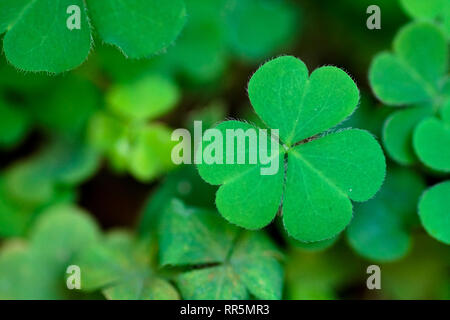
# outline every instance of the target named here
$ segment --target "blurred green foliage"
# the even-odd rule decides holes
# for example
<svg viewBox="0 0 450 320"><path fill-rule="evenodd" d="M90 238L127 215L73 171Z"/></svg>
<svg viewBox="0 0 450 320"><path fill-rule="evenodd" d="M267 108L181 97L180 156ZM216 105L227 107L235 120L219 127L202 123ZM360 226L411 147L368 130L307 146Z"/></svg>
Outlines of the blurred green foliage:
<svg viewBox="0 0 450 320"><path fill-rule="evenodd" d="M450 127L449 34L450 0L297 0L136 0L130 1L4 0L0 2L0 29L3 45L0 66L0 299L433 299L450 299ZM206 173L194 165L175 166L171 160L173 129L183 127L193 131L193 121L202 121L203 129L234 124L280 129L282 140L307 158L308 153L327 155L327 160L316 161L321 173L340 178L341 183L359 183L360 196L337 196L311 175L309 187L301 186L298 173L306 168L299 164L287 178L280 174L277 181L259 185L255 180L243 179L223 198L218 193L218 167ZM336 202L345 203L345 214L331 216L346 222L341 224L328 218L319 226L294 214L299 207L319 211ZM382 142L387 158L387 176L379 192L383 170L364 159L378 148L376 139ZM381 30L366 29L367 7L374 3L381 7ZM81 30L68 30L66 25L68 4L81 6ZM382 290L367 290L367 268L371 264L380 265ZM296 122L293 117L302 88L301 79L313 83L301 105L305 121ZM69 265L81 267L81 290L68 290ZM338 161L354 161L362 170L347 169ZM310 73L299 59L276 57L287 54L301 58L314 72ZM293 146L295 142L318 134L317 139ZM337 98L321 101L338 87ZM291 189L289 197L280 198L285 189ZM317 112L317 105L325 106L326 112ZM284 156L280 156L280 168L283 173ZM249 231L257 224L265 230ZM268 71L278 61L287 62ZM120 219L114 220L113 212L120 213ZM259 190L259 197L247 197ZM352 132L362 137L348 137ZM281 203L285 212L278 212Z"/></svg>

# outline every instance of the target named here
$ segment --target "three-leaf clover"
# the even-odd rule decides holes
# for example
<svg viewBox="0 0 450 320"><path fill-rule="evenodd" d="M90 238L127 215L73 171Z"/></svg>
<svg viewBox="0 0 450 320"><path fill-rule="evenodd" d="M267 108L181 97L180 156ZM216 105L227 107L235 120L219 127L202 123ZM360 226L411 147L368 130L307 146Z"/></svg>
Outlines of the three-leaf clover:
<svg viewBox="0 0 450 320"><path fill-rule="evenodd" d="M178 292L170 283L156 272L155 252L155 244L145 239L136 240L131 234L121 231L114 231L104 237L101 241L94 243L83 251L78 258L76 263L83 272L83 290L89 292L100 290L106 298L114 300L120 300L124 299L133 300L170 300L179 298Z"/></svg>
<svg viewBox="0 0 450 320"><path fill-rule="evenodd" d="M387 151L393 159L402 164L411 164L415 162L417 155L422 162L433 169L446 172L450 171L450 132L448 128L447 108L450 101L450 83L448 79L448 45L445 37L441 30L430 23L422 22L407 25L399 31L394 40L393 53L387 52L382 52L375 57L370 68L369 75L370 83L375 94L385 104L393 106L413 106L413 108L408 108L394 112L386 121L383 132L383 141Z"/></svg>
<svg viewBox="0 0 450 320"><path fill-rule="evenodd" d="M330 66L322 67L309 74L306 65L296 57L284 56L268 62L258 69L251 79L248 88L250 100L256 112L269 128L279 130L279 145L276 153L269 157L279 157L279 171L273 175L259 175L262 163L250 164L198 164L199 174L209 183L221 186L216 195L216 202L219 212L229 221L247 229L259 229L270 223L281 206L284 226L290 235L301 241L317 241L331 238L343 230L352 218L352 201L365 201L371 198L381 186L385 173L385 160L381 148L372 135L363 130L351 129L325 134L320 134L337 125L352 113L358 104L359 92L351 78L341 69ZM253 128L250 124L237 121L226 121L216 127L225 135L226 129L246 129ZM234 155L249 153L248 149L238 150L236 141ZM223 158L225 160L228 141L224 141Z"/></svg>
<svg viewBox="0 0 450 320"><path fill-rule="evenodd" d="M435 22L441 25L443 29L447 34L450 38L450 1L446 0L429 0L425 1L419 0L399 0L404 9L406 13L415 19L423 21Z"/></svg>
<svg viewBox="0 0 450 320"><path fill-rule="evenodd" d="M178 88L172 81L160 75L152 74L129 83L122 83L112 86L106 94L107 110L98 112L91 120L88 130L89 140L94 147L106 154L115 169L119 171L127 170L140 180L148 181L171 169L173 165L170 156L173 144L171 140L171 129L162 123L148 123L152 120L166 113L175 107L180 95Z"/></svg>
<svg viewBox="0 0 450 320"><path fill-rule="evenodd" d="M417 214L417 203L419 198L425 187L423 179L416 173L407 168L389 168L383 188L380 191L375 197L367 202L355 206L355 212L354 217L347 230L347 238L350 245L360 256L373 260L384 262L397 260L405 256L409 251L411 247L411 228L418 223Z"/></svg>
<svg viewBox="0 0 450 320"><path fill-rule="evenodd" d="M197 268L184 271L175 277L175 281L184 299L248 299L250 295L260 299L280 299L282 294L283 270L279 261L281 254L272 242L263 232L242 232L235 227L225 222L216 212L192 207L187 207L179 200L173 199L162 217L160 225L160 264L164 266L193 267Z"/></svg>
<svg viewBox="0 0 450 320"><path fill-rule="evenodd" d="M3 42L4 51L7 58L15 67L29 71L45 71L55 73L66 71L74 68L81 64L87 57L91 49L94 30L104 42L117 46L125 55L131 58L139 58L148 57L163 50L174 41L183 27L186 19L186 10L183 0L170 0L166 1L148 0L111 0L107 1L87 0L1 0L0 4L0 33L6 32ZM68 9L75 6L79 9L79 17L72 17L80 20L79 26L73 28L68 26L69 19L71 14L77 14L76 10L72 12Z"/></svg>
<svg viewBox="0 0 450 320"><path fill-rule="evenodd" d="M419 217L426 231L433 237L438 240L450 245L450 209L449 205L450 193L450 181L448 180L435 185L424 192L420 200L418 210L419 208Z"/></svg>

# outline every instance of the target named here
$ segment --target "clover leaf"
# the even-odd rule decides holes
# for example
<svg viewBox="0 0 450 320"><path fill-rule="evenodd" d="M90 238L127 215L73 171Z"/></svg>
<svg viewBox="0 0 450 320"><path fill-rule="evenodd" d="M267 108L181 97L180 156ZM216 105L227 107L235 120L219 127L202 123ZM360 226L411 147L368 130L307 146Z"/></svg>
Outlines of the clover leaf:
<svg viewBox="0 0 450 320"><path fill-rule="evenodd" d="M104 42L117 46L125 55L131 58L139 58L148 57L163 50L175 40L184 25L186 18L185 6L182 0L157 1L139 0L126 1L122 0L101 1L93 0L2 0L0 4L0 33L6 32L3 45L6 57L15 67L29 71L45 71L55 73L66 71L74 68L81 64L87 57L92 45L92 36L94 29ZM67 24L69 19L68 8L75 5L80 9L80 23L79 28L69 28Z"/></svg>
<svg viewBox="0 0 450 320"><path fill-rule="evenodd" d="M83 271L83 285L82 289L89 292L100 289L106 298L114 300L128 299L137 300L167 300L178 299L178 293L169 282L157 274L154 265L155 247L153 243L143 240L136 240L129 233L122 231L115 231L108 234L99 242L93 244L81 253L76 262Z"/></svg>
<svg viewBox="0 0 450 320"><path fill-rule="evenodd" d="M269 238L260 232L246 232L242 233L235 227L227 223L214 212L192 207L186 207L181 201L173 199L162 218L160 228L160 262L163 266L196 267L195 269L185 271L178 275L175 280L183 298L188 299L248 299L251 295L260 299L280 299L282 293L283 271L279 262L280 254L278 250Z"/></svg>
<svg viewBox="0 0 450 320"><path fill-rule="evenodd" d="M99 229L95 222L82 210L73 206L65 204L58 204L47 209L36 221L30 232L30 241L20 240L11 240L5 244L0 253L0 299L63 299L70 295L70 291L65 286L64 276L67 268L73 262L77 255L92 243L98 241L99 235Z"/></svg>
<svg viewBox="0 0 450 320"><path fill-rule="evenodd" d="M257 114L271 129L279 129L280 142L276 153L269 156L273 159L278 156L280 165L277 173L273 175L260 175L261 163L251 164L198 164L199 173L205 181L215 185L222 185L216 195L216 202L219 212L229 221L247 229L259 229L271 223L281 205L284 225L290 235L301 241L318 241L334 237L346 227L352 218L352 205L350 200L365 201L371 198L381 186L385 173L385 160L382 150L373 136L364 130L351 129L320 135L325 131L337 125L352 113L358 104L359 96L358 89L350 77L339 68L328 66L317 69L310 76L304 63L295 57L285 56L270 61L258 69L251 79L248 88L250 100ZM227 129L246 129L255 128L248 124L236 121L226 121L216 127L224 136ZM249 150L237 150L237 143L234 143L234 154L246 153L248 158ZM222 159L226 159L226 146L229 142L225 140Z"/></svg>
<svg viewBox="0 0 450 320"><path fill-rule="evenodd" d="M432 0L426 1L418 0L399 0L406 13L413 18L418 20L429 21L433 21L441 24L443 29L447 34L450 38L450 2L447 0Z"/></svg>
<svg viewBox="0 0 450 320"><path fill-rule="evenodd" d="M417 223L417 202L425 186L423 179L416 173L407 169L394 167L388 170L385 183L380 192L372 199L365 203L356 206L354 217L347 230L347 238L351 247L360 255L371 260L384 262L397 260L405 256L409 251L411 247L411 228Z"/></svg>
<svg viewBox="0 0 450 320"><path fill-rule="evenodd" d="M170 80L159 75L152 74L129 83L122 83L112 86L106 94L107 110L98 112L91 119L88 130L89 141L96 149L106 154L116 171L128 171L139 180L149 181L170 170L173 166L170 156L173 145L170 128L161 123L148 122L174 109L180 97L178 87Z"/></svg>
<svg viewBox="0 0 450 320"><path fill-rule="evenodd" d="M419 214L422 224L427 232L434 238L447 244L450 244L450 213L449 209L450 189L450 181L447 180L432 187L425 191L422 196L419 203Z"/></svg>
<svg viewBox="0 0 450 320"><path fill-rule="evenodd" d="M445 36L439 28L427 22L419 22L410 24L402 28L394 39L393 53L385 52L378 54L374 59L369 71L369 80L375 95L384 103L391 106L412 106L413 108L403 109L395 112L387 119L383 131L383 141L387 151L394 160L405 165L414 163L418 155L423 162L435 170L447 171L446 165L437 159L430 159L426 144L418 142L413 145L413 136L421 125L418 140L430 139L434 134L441 134L444 130L444 140L437 141L434 145L443 150L447 158L450 152L445 142L445 129L434 121L421 124L429 116L439 116L440 111L450 99L450 91L448 87L448 46Z"/></svg>

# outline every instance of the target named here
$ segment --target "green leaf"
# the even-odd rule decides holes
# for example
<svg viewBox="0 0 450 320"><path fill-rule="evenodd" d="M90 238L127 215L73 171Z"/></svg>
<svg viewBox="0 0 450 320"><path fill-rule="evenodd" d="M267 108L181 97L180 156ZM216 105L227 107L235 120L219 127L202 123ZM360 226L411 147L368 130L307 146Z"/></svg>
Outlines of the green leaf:
<svg viewBox="0 0 450 320"><path fill-rule="evenodd" d="M273 220L280 205L283 187L283 160L284 152L279 145L277 154L269 155L272 157L278 157L279 169L277 173L273 175L261 175L260 171L263 166L258 160L256 164L248 164L249 152L248 147L245 151L245 159L247 159L247 164L236 164L232 165L218 164L198 164L199 175L207 182L215 185L222 184L216 195L216 204L219 211L228 221L243 227L250 229L258 229L264 227ZM237 121L227 121L220 124L216 127L222 134L225 138L226 130L232 129L235 130L239 129L246 130L255 128L249 124ZM234 142L226 141L223 144L223 150L218 152L223 152L223 159L226 159L226 152L228 143L233 143L235 157L245 150L239 150L236 136ZM260 160L259 154L262 150L257 150L256 158ZM269 143L277 143L275 140ZM264 194L264 198L259 196Z"/></svg>
<svg viewBox="0 0 450 320"><path fill-rule="evenodd" d="M0 32L8 31L3 40L3 44L6 57L17 68L29 71L45 71L55 73L66 71L75 68L85 60L91 48L91 33L87 15L84 9L84 4L82 0L54 0L20 1L12 0L10 1L2 1L0 12L7 12L6 16L0 14ZM81 9L81 28L71 30L67 28L66 21L69 16L66 11L70 5L78 5Z"/></svg>
<svg viewBox="0 0 450 320"><path fill-rule="evenodd" d="M136 241L133 237L126 233L116 231L108 235L100 242L95 244L84 250L77 261L77 263L83 271L83 279L82 290L91 291L101 289L106 298L113 300L165 300L178 299L178 294L171 284L166 280L157 275L152 267L152 245L144 241Z"/></svg>
<svg viewBox="0 0 450 320"><path fill-rule="evenodd" d="M31 249L44 257L54 267L64 270L75 257L92 243L98 241L100 234L99 228L94 220L84 211L73 206L65 204L60 204L51 207L43 213L33 227L30 233Z"/></svg>
<svg viewBox="0 0 450 320"><path fill-rule="evenodd" d="M343 230L348 224L352 217L352 205L350 199L357 201L365 201L369 199L378 191L384 179L385 171L384 157L381 148L373 137L366 131L351 129L327 135L319 139L292 148L289 152L285 191L283 203L283 222L288 233L296 239L303 241L315 241L329 239Z"/></svg>
<svg viewBox="0 0 450 320"><path fill-rule="evenodd" d="M174 108L179 99L180 94L178 89L173 82L159 75L149 75L132 83L114 85L108 92L106 98L109 108L116 114L132 120L150 120L159 117Z"/></svg>
<svg viewBox="0 0 450 320"><path fill-rule="evenodd" d="M104 41L120 48L126 56L134 59L148 57L168 47L176 38L181 31L185 23L187 15L185 5L183 0L170 0L166 1L144 0L113 0L107 1L87 0L87 7L93 26Z"/></svg>
<svg viewBox="0 0 450 320"><path fill-rule="evenodd" d="M338 68L326 67L315 70L309 79L306 67L301 60L287 56L268 62L255 73L249 84L249 95L256 112L271 128L280 130L280 137L286 145L279 145L276 153L270 155L271 159L278 157L279 167L274 175L260 175L261 163L249 164L249 155L256 154L256 160L263 150L246 144L243 150L238 150L238 143L234 142L234 154L245 153L246 164L216 164L198 163L199 173L204 180L215 185L222 185L217 192L216 201L218 210L228 221L248 229L256 229L264 227L273 219L282 203L283 222L289 234L299 241L319 241L335 237L349 223L352 215L352 205L350 200L365 201L371 198L381 186L385 172L385 159L379 144L369 133L359 130L347 130L323 136L313 136L338 124L354 110L358 101L358 90L350 77ZM248 124L235 121L228 121L216 126L224 137L226 129L258 129ZM224 140L223 152L225 152L229 141Z"/></svg>
<svg viewBox="0 0 450 320"><path fill-rule="evenodd" d="M386 120L383 129L383 138L384 146L390 157L399 163L405 165L413 164L417 158L414 152L412 143L414 130L419 122L427 116L432 115L432 109L427 106L422 107L415 107L397 111L390 115Z"/></svg>
<svg viewBox="0 0 450 320"><path fill-rule="evenodd" d="M162 58L172 72L185 78L196 84L207 84L218 79L220 75L224 72L229 60L225 36L225 29L222 15L227 1L223 0L210 1L206 0L190 0L186 2L189 19L175 47L169 49L167 54Z"/></svg>
<svg viewBox="0 0 450 320"><path fill-rule="evenodd" d="M225 261L229 252L232 248L233 240L236 237L237 229L223 221L221 217L214 212L198 209L187 208L181 201L172 200L166 212L162 217L162 221L160 227L161 232L160 239L160 264L164 266L167 265L191 265L213 263L221 263Z"/></svg>
<svg viewBox="0 0 450 320"><path fill-rule="evenodd" d="M54 273L49 270L46 261L28 249L25 243L16 240L12 240L3 244L0 253L0 300L11 300L52 299L61 299L62 296L58 289L57 282L54 276ZM63 278L61 273L60 282Z"/></svg>
<svg viewBox="0 0 450 320"><path fill-rule="evenodd" d="M98 239L99 235L99 229L95 222L84 211L70 205L55 205L46 210L36 221L30 233L30 239L29 243L20 242L12 240L4 244L0 253L0 299L64 299L70 297L70 292L65 285L64 275L68 266L72 264L77 255Z"/></svg>
<svg viewBox="0 0 450 320"><path fill-rule="evenodd" d="M434 238L447 244L450 244L450 217L448 204L448 200L450 197L450 181L445 181L430 188L422 194L419 204L419 213L420 219L426 231Z"/></svg>
<svg viewBox="0 0 450 320"><path fill-rule="evenodd" d="M383 52L376 56L373 61L369 71L369 78L371 86L376 96L383 102L389 105L400 105L430 102L438 95L439 83L441 79L447 71L448 65L448 50L446 40L440 29L431 24L425 23L416 23L408 25L401 29L394 40L393 49L394 53Z"/></svg>
<svg viewBox="0 0 450 320"><path fill-rule="evenodd" d="M183 298L187 300L223 300L227 299L232 300L242 300L249 299L249 294L244 284L239 280L238 276L230 266L223 265L197 270L187 272L178 277L177 282L177 286L180 288Z"/></svg>
<svg viewBox="0 0 450 320"><path fill-rule="evenodd" d="M422 162L433 169L444 172L450 172L450 122L446 123L434 117L428 117L421 121L414 130L413 141L414 150Z"/></svg>
<svg viewBox="0 0 450 320"><path fill-rule="evenodd" d="M90 0L37 0L19 1L5 0L0 3L0 33L6 32L4 39L4 49L7 59L18 68L30 71L43 71L58 73L72 69L79 65L86 59L91 48L91 23L104 42L118 46L127 57L138 58L148 57L160 52L172 43L183 28L186 18L185 6L183 0L172 0L163 2L140 0L125 1L121 0L102 1ZM69 29L67 23L71 16L66 10L72 5L80 7L80 28Z"/></svg>
<svg viewBox="0 0 450 320"><path fill-rule="evenodd" d="M155 123L151 123L147 124L142 121L128 123L108 113L100 112L92 117L88 130L89 141L92 146L99 151L105 154L116 171L121 172L128 171L135 177L142 181L149 181L154 179L172 169L175 166L171 160L171 152L175 143L171 140L171 129L163 124Z"/></svg>
<svg viewBox="0 0 450 320"><path fill-rule="evenodd" d="M138 179L142 181L148 181L157 177L173 168L174 166L170 156L174 144L171 140L171 129L164 125L155 123L145 126L137 133L132 148L129 153L129 171Z"/></svg>
<svg viewBox="0 0 450 320"><path fill-rule="evenodd" d="M299 30L298 22L300 20L298 7L286 1L268 0L231 0L227 5L225 19L227 41L233 51L237 56L247 60L253 61L263 59L275 53L281 48L292 41L295 35L295 31Z"/></svg>
<svg viewBox="0 0 450 320"><path fill-rule="evenodd" d="M250 100L255 111L267 125L271 128L280 130L280 139L289 146L304 139L311 137L340 123L353 112L357 105L359 98L359 93L355 83L344 71L338 68L329 66L316 69L308 78L308 69L302 61L292 56L285 56L273 60L265 64L257 70L250 80L248 88Z"/></svg>
<svg viewBox="0 0 450 320"><path fill-rule="evenodd" d="M355 215L347 230L347 238L352 248L359 254L368 259L380 262L392 261L397 260L403 257L409 252L411 245L410 229L416 220L417 209L416 205L420 195L425 187L423 179L413 171L401 168L391 168L388 172L384 186L374 199L355 207Z"/></svg>
<svg viewBox="0 0 450 320"><path fill-rule="evenodd" d="M442 24L443 29L447 32L448 36L450 36L450 3L446 0L431 0L427 1L415 0L401 0L400 2L406 13L413 18L420 20L431 21L435 21Z"/></svg>
<svg viewBox="0 0 450 320"><path fill-rule="evenodd" d="M448 99L444 104L441 109L441 117L443 121L450 124L450 99Z"/></svg>
<svg viewBox="0 0 450 320"><path fill-rule="evenodd" d="M234 227L225 223L216 213L194 208L186 207L178 200L173 200L162 218L160 227L161 263L176 266L195 266L202 265L200 269L183 272L175 279L184 299L247 299L250 294L260 299L281 299L283 271L279 262L280 254L272 242L263 233L249 232L241 233Z"/></svg>

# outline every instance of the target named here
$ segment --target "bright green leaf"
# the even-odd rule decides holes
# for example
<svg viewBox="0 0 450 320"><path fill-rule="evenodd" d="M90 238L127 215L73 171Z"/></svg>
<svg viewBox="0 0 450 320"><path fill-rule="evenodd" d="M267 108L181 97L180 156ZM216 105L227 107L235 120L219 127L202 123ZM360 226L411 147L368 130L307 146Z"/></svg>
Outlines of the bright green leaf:
<svg viewBox="0 0 450 320"><path fill-rule="evenodd" d="M419 203L419 215L422 223L426 231L434 238L447 244L450 244L450 212L449 208L450 190L450 181L445 181L436 185L425 191Z"/></svg>
<svg viewBox="0 0 450 320"><path fill-rule="evenodd" d="M424 23L417 23L408 25L401 29L394 40L394 53L383 52L376 56L373 61L369 71L369 77L370 83L375 94L381 101L389 105L400 105L430 102L437 96L439 88L439 82L447 71L448 65L448 50L446 40L444 36L440 30L432 24Z"/></svg>
<svg viewBox="0 0 450 320"><path fill-rule="evenodd" d="M5 0L0 3L0 33L6 32L4 39L4 49L7 59L18 68L30 71L43 71L58 73L72 69L81 64L88 56L92 43L92 26L105 42L117 46L127 57L136 58L143 58L159 53L170 45L176 38L185 24L186 16L186 10L183 0L158 1L136 0L127 1L121 0L102 1L92 0L83 1L79 0ZM70 19L74 19L74 12L67 9L75 4L80 10L80 27L69 28Z"/></svg>
<svg viewBox="0 0 450 320"><path fill-rule="evenodd" d="M86 0L88 12L94 27L100 36L105 42L119 47L125 55L131 58L141 58L148 57L168 47L176 38L184 26L187 17L186 10L183 0L169 0L165 1L147 0L112 0L106 1Z"/></svg>
<svg viewBox="0 0 450 320"><path fill-rule="evenodd" d="M316 241L331 238L343 230L348 224L352 217L352 205L350 199L357 201L365 201L369 199L378 191L384 179L385 169L384 157L380 147L374 138L365 131L351 129L335 133L293 148L289 151L286 181L286 187L283 204L283 222L289 234L296 239L303 241Z"/></svg>
<svg viewBox="0 0 450 320"><path fill-rule="evenodd" d="M84 9L84 4L82 0L52 0L20 1L12 0L10 1L2 1L0 11L4 12L3 7L13 6L11 12L7 7L6 16L0 15L0 26L4 26L0 32L7 31L3 41L5 54L8 60L17 68L29 71L45 71L55 73L66 71L75 68L85 60L91 48L91 33L87 15ZM70 30L65 23L69 16L66 12L70 5L76 5L81 8L81 22L80 29Z"/></svg>
<svg viewBox="0 0 450 320"><path fill-rule="evenodd" d="M219 212L230 222L249 229L257 229L265 226L274 218L281 204L283 195L282 210L284 224L289 234L299 241L318 241L331 238L344 229L350 221L352 214L352 205L350 200L365 201L371 198L381 186L385 172L385 159L379 144L369 133L359 130L347 130L323 136L312 137L320 132L338 124L354 110L358 101L358 91L355 84L347 74L338 68L326 67L315 70L309 79L306 67L301 60L288 56L269 61L255 73L249 84L249 96L258 115L273 129L279 129L281 138L287 145L278 145L278 151L269 156L273 159L278 158L279 169L274 175L261 175L261 163L250 164L249 157L256 154L256 160L261 149L251 150L247 143L242 150L238 150L238 144L234 142L234 154L245 153L246 164L216 164L198 163L199 173L205 181L215 185L222 185L217 192L216 201ZM228 121L216 126L223 136L227 129L251 130L256 128L248 124L235 121ZM229 141L225 140L223 150L225 154ZM283 165L285 152L287 150L287 164Z"/></svg>
<svg viewBox="0 0 450 320"><path fill-rule="evenodd" d="M340 123L353 112L357 105L359 98L359 93L355 83L344 71L338 68L329 66L316 69L309 77L307 68L301 60L290 56L285 56L273 60L265 64L257 70L250 80L248 90L251 103L256 112L267 125L271 128L280 130L280 139L289 146L304 139L311 137Z"/></svg>
<svg viewBox="0 0 450 320"><path fill-rule="evenodd" d="M416 160L416 156L413 149L412 142L414 129L423 118L432 114L432 109L426 106L424 107L416 107L397 111L390 115L385 122L383 129L383 140L386 150L390 157L399 163L405 165L413 164Z"/></svg>
<svg viewBox="0 0 450 320"><path fill-rule="evenodd" d="M413 141L414 149L420 160L426 165L436 170L446 172L450 172L450 123L446 123L434 117L428 117L421 121L414 130Z"/></svg>
<svg viewBox="0 0 450 320"><path fill-rule="evenodd" d="M169 80L159 75L150 75L131 83L114 85L107 94L106 99L111 110L115 113L129 119L144 120L148 120L156 118L166 113L174 107L178 101L180 94L175 84Z"/></svg>

